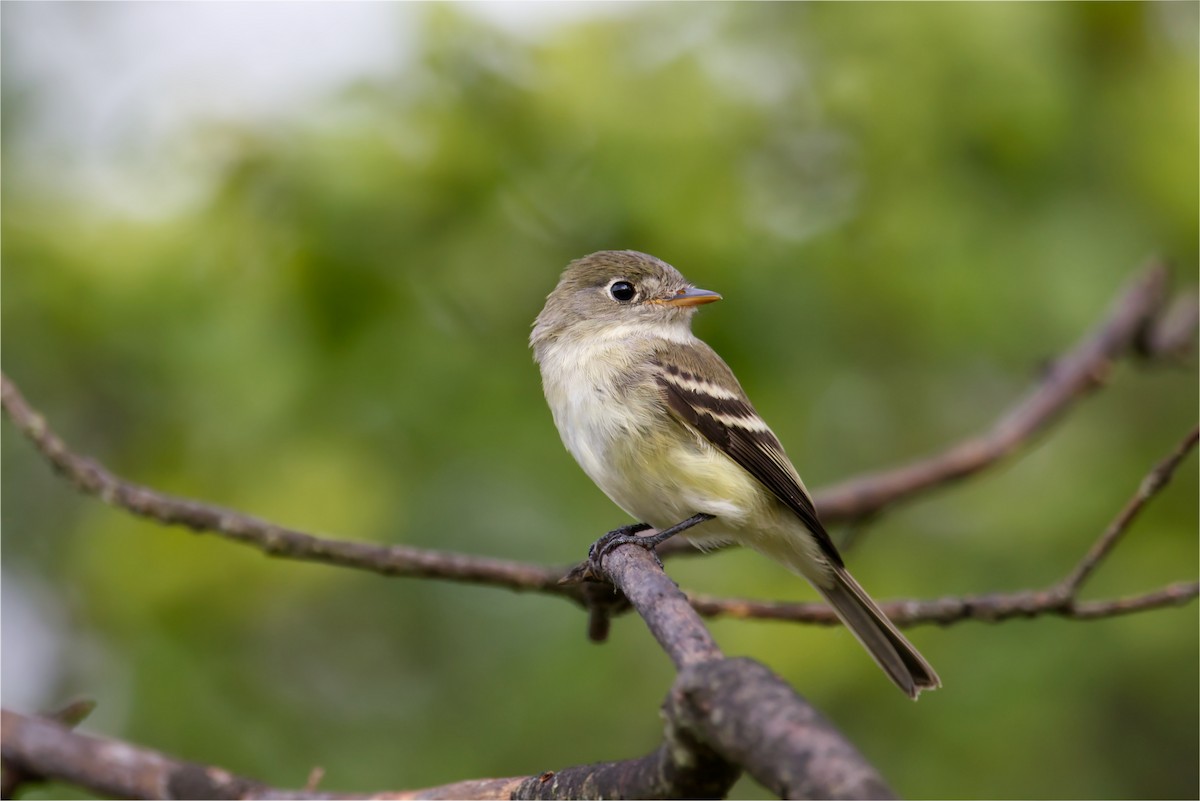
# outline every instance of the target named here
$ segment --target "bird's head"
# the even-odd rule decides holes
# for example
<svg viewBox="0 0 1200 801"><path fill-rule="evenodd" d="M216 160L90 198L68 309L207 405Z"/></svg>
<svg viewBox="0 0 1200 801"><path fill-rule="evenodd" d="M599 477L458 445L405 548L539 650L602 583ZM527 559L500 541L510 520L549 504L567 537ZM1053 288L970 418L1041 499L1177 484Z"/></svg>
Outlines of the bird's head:
<svg viewBox="0 0 1200 801"><path fill-rule="evenodd" d="M681 329L687 332L693 314L700 305L720 300L720 294L692 286L674 267L652 256L634 251L600 251L570 262L535 322L530 342L535 346L560 337L567 332L582 336L616 336L635 335L640 331L665 335Z"/></svg>

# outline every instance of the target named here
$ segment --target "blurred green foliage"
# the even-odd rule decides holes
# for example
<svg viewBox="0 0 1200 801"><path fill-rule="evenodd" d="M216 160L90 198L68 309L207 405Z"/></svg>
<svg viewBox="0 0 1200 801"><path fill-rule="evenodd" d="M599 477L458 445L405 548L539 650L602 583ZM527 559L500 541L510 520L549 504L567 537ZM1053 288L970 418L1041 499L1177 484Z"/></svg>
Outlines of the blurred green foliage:
<svg viewBox="0 0 1200 801"><path fill-rule="evenodd" d="M647 250L727 298L698 317L697 331L727 357L813 487L915 457L986 426L1101 315L1124 281L1150 253L1169 256L1182 286L1195 282L1198 257L1196 5L1116 4L664 4L571 24L542 39L514 39L448 5L423 10L416 67L351 85L285 125L208 125L192 132L208 189L194 205L148 220L81 203L20 164L21 105L35 100L4 76L3 367L71 444L134 480L318 533L556 563L578 560L597 533L627 521L570 462L553 429L526 344L528 326L567 260L603 247ZM294 788L319 764L329 789L365 791L525 773L647 752L661 737L657 709L672 677L669 664L636 619L620 619L608 645L588 645L581 613L553 599L274 561L213 538L165 530L74 495L6 425L3 446L3 565L61 625L45 705L82 693L99 701L91 729ZM1198 605L1090 623L1043 620L919 629L912 633L947 685L915 706L894 691L844 631L725 621L712 624L725 649L767 662L848 732L903 795L917 797L1197 797ZM932 597L1043 586L1067 571L1156 462L1196 420L1195 363L1150 371L1120 364L1109 386L1008 467L889 513L847 559L876 597ZM1196 575L1197 471L1194 457L1096 577L1089 597L1129 594ZM731 553L669 565L686 588L768 598L811 598L803 583L753 554ZM4 649L23 648L6 627Z"/></svg>

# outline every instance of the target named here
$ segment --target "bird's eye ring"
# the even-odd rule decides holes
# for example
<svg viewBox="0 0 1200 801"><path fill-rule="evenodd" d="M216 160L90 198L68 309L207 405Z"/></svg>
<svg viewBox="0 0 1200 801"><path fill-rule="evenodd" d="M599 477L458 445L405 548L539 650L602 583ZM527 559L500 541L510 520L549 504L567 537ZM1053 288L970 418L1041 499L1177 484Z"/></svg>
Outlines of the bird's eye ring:
<svg viewBox="0 0 1200 801"><path fill-rule="evenodd" d="M636 293L635 287L629 282L624 280L619 280L612 283L609 287L609 293L611 297L619 302L629 302L635 297Z"/></svg>

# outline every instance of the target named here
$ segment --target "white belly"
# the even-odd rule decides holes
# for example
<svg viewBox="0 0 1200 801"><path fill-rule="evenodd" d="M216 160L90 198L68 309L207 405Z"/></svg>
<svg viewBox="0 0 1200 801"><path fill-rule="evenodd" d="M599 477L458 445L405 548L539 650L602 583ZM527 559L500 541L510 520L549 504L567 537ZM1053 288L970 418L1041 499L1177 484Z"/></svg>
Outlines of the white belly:
<svg viewBox="0 0 1200 801"><path fill-rule="evenodd" d="M563 358L557 363L576 367L554 371L554 378L543 373L545 393L564 444L588 476L613 501L636 520L663 529L701 512L717 518L694 527L684 536L700 546L736 542L780 558L783 552L807 551L816 545L796 517L773 497L765 487L704 438L674 418L656 393L620 387L632 366L614 352L598 353L594 350L583 358ZM794 565L796 560L784 557L783 561ZM599 350L595 344L582 347Z"/></svg>
<svg viewBox="0 0 1200 801"><path fill-rule="evenodd" d="M765 488L712 445L671 417L664 406L653 399L631 395L616 397L602 389L576 382L550 403L565 446L586 473L608 497L637 520L661 529L701 512L721 518L696 529L695 537L727 541L734 536L728 527L739 528L765 501ZM725 530L718 538L717 529Z"/></svg>

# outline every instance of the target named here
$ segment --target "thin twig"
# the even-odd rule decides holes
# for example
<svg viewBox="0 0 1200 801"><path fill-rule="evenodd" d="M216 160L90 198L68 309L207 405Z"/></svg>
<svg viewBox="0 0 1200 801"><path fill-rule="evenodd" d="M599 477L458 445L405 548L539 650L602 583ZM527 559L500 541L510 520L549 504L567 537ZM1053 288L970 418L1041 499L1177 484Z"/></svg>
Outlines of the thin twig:
<svg viewBox="0 0 1200 801"><path fill-rule="evenodd" d="M1118 543L1145 505L1165 487L1182 461L1195 447L1200 436L1200 425L1190 431L1171 453L1152 469L1143 479L1135 493L1076 567L1057 587L1065 599L1074 599L1083 585L1102 561Z"/></svg>
<svg viewBox="0 0 1200 801"><path fill-rule="evenodd" d="M894 600L879 604L895 625L905 627L926 624L947 625L967 621L1000 622L1012 619L1048 616L1079 620L1092 620L1188 604L1200 594L1200 582L1177 582L1155 590L1125 598L1083 601L1065 605L1055 590L1033 590L948 597L925 600ZM688 593L689 601L700 615L710 618L721 617L825 625L841 625L829 606L819 603L788 603L724 597L720 598L698 593Z"/></svg>

